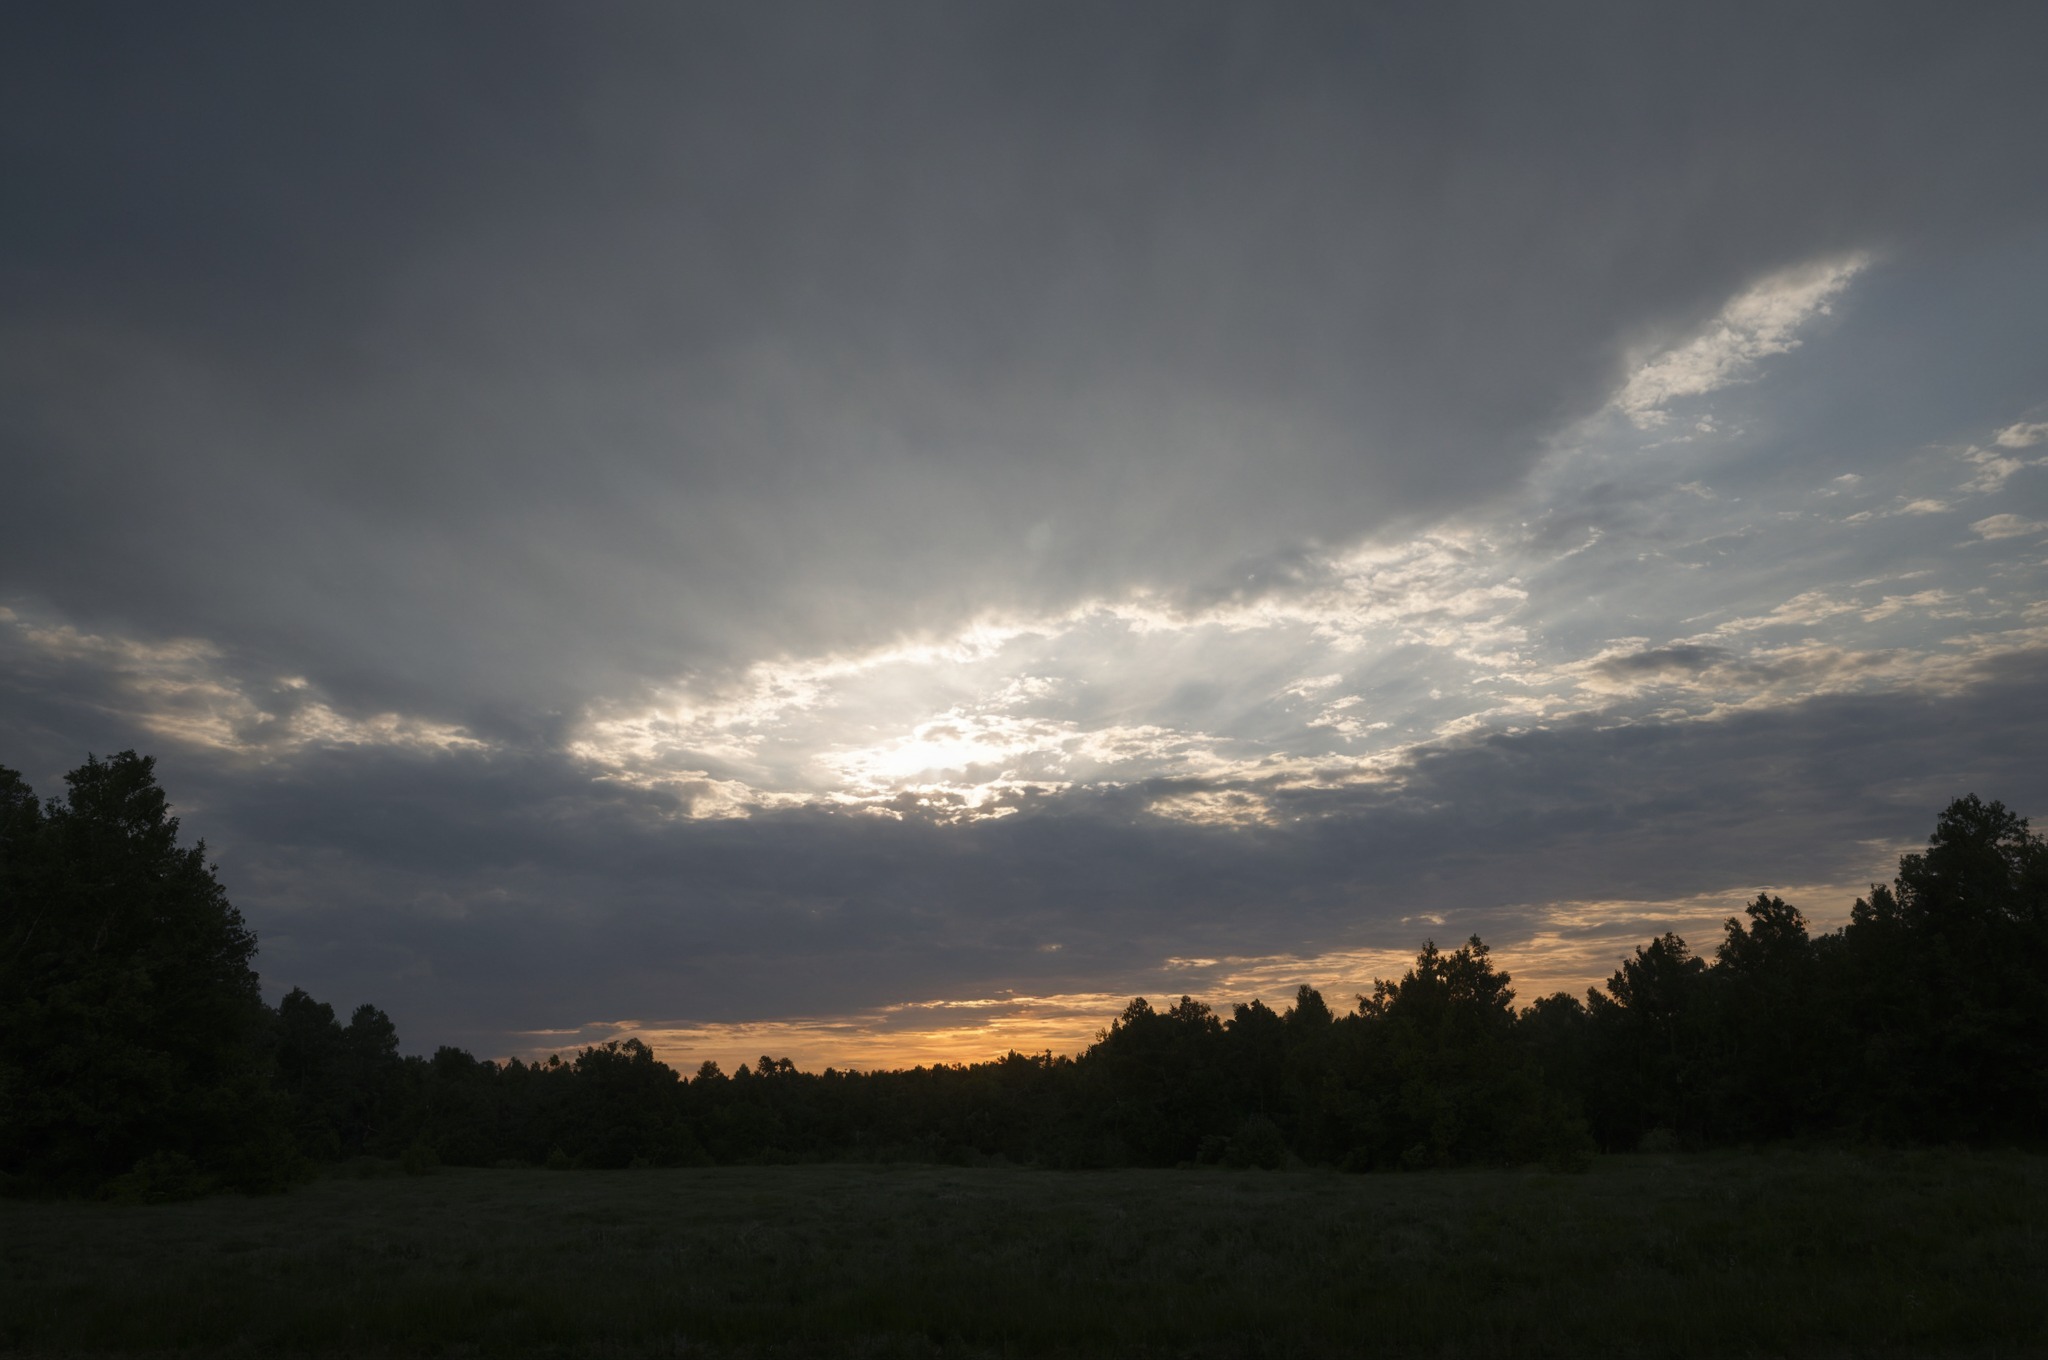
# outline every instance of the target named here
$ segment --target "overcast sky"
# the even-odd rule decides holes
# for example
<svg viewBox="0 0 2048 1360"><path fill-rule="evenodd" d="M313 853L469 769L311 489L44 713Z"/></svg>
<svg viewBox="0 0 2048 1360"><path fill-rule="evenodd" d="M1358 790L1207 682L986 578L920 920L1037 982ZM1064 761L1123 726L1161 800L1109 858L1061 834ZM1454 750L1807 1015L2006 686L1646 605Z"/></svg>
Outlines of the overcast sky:
<svg viewBox="0 0 2048 1360"><path fill-rule="evenodd" d="M541 1052L638 1032L676 1065L786 1052L811 1068L1078 1047L1132 994L1283 1001L1305 980L1344 1005L1428 939L1484 935L1523 995L1583 987L1665 927L1710 953L1720 919L1767 887L1829 926L1965 791L2048 817L2048 14L2017 4L1090 4L10 4L0 23L0 758L47 794L90 752L143 750L260 939L265 991L384 1006L412 1051Z"/></svg>

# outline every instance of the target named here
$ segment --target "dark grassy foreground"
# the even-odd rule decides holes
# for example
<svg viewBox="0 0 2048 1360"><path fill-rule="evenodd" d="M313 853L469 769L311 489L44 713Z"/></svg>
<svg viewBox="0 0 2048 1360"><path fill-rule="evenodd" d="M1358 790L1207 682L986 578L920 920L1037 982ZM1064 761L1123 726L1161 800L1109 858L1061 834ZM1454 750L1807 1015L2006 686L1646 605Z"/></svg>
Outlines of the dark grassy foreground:
<svg viewBox="0 0 2048 1360"><path fill-rule="evenodd" d="M2014 1153L1812 1153L1608 1158L1584 1176L1510 1171L1352 1177L1320 1172L1135 1171L1091 1173L843 1165L622 1172L446 1171L425 1178L327 1179L286 1196L149 1206L0 1202L0 1346L18 1353L988 1356L992 1355L2017 1355L2048 1352L2048 1159Z"/></svg>

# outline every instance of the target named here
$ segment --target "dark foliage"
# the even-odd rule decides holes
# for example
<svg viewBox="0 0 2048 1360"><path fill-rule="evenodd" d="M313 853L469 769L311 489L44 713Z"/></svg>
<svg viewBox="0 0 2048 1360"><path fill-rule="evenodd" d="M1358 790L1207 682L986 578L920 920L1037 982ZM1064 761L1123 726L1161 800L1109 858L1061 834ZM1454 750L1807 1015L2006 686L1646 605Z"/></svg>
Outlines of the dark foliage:
<svg viewBox="0 0 2048 1360"><path fill-rule="evenodd" d="M130 1174L129 1188L147 1198L181 1194L218 1182L249 1188L279 1187L292 1170L282 1100L270 1073L270 1023L250 961L257 944L206 863L204 846L180 847L150 760L128 752L103 761L92 759L68 776L69 800L41 805L14 771L0 769L0 1170L59 1188L98 1186Z"/></svg>
<svg viewBox="0 0 2048 1360"><path fill-rule="evenodd" d="M182 850L147 761L128 753L74 772L69 803L42 807L13 772L0 770L0 1167L22 1182L165 1198L217 1185L275 1186L298 1164L375 1158L423 1174L442 1164L613 1168L813 1160L1009 1161L1069 1168L1206 1163L1263 1168L1304 1161L1372 1171L1486 1163L1581 1167L1595 1148L1729 1145L1807 1136L2035 1144L2048 1128L2048 852L2021 817L1970 796L1944 810L1926 852L1905 856L1890 887L1874 887L1841 931L1814 938L1797 908L1764 893L1728 923L1711 963L1672 933L1647 942L1587 999L1549 995L1518 1011L1511 982L1477 936L1449 952L1427 943L1412 968L1339 1015L1307 985L1283 1012L1252 1000L1223 1017L1188 996L1162 1011L1134 999L1079 1057L1016 1054L969 1066L810 1074L769 1055L728 1075L708 1062L687 1080L631 1038L538 1063L485 1061L445 1046L430 1059L402 1057L390 1019L366 1004L341 1025L331 1007L296 989L266 1012L248 964L255 945L196 847Z"/></svg>

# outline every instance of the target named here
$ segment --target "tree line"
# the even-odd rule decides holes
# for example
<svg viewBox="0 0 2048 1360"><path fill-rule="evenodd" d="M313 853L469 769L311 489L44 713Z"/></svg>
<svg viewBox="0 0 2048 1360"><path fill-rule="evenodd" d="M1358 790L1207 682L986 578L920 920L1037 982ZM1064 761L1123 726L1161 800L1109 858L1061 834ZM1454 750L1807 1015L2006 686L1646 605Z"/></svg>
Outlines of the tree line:
<svg viewBox="0 0 2048 1360"><path fill-rule="evenodd" d="M1477 936L1448 951L1427 943L1410 968L1340 1013L1308 985L1281 1011L1253 999L1222 1013L1188 996L1162 1009L1134 999L1079 1056L1010 1054L989 1062L887 1071L800 1071L786 1058L680 1074L631 1038L536 1062L481 1060L458 1048L405 1057L390 1018L366 1004L347 1018L299 989L266 1006L252 964L256 943L197 845L182 846L150 759L126 752L70 773L67 799L41 802L15 772L0 767L0 1174L9 1190L170 1197L216 1188L280 1190L324 1164L633 1167L860 1159L1022 1163L1059 1167L1320 1164L1361 1171L1487 1164L1582 1166L1595 1151L1708 1147L1808 1139L2040 1144L2048 1132L2048 845L2004 805L1965 796L1941 812L1926 850L1902 857L1892 884L1873 887L1840 930L1815 935L1797 907L1761 893L1704 958L1670 932L1640 945L1603 986L1517 1005L1512 982Z"/></svg>

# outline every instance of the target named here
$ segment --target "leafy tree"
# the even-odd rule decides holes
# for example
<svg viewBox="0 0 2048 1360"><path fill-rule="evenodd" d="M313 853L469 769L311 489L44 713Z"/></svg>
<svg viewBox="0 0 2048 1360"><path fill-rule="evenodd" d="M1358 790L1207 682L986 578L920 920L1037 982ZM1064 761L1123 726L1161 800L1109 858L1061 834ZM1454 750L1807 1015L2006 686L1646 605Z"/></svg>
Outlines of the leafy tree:
<svg viewBox="0 0 2048 1360"><path fill-rule="evenodd" d="M1198 1157L1204 1136L1224 1131L1221 1049L1223 1026L1206 1005L1185 996L1165 1011L1155 1011L1143 997L1132 1000L1083 1058L1111 1133L1141 1164L1170 1165Z"/></svg>
<svg viewBox="0 0 2048 1360"><path fill-rule="evenodd" d="M1705 1106L1700 1086L1700 1054L1706 1040L1703 1002L1706 966L1676 933L1667 932L1639 948L1608 981L1605 994L1590 990L1587 1002L1595 1028L1596 1079L1588 1101L1596 1132L1608 1146L1629 1146L1654 1129L1666 1129L1682 1139L1698 1140Z"/></svg>
<svg viewBox="0 0 2048 1360"><path fill-rule="evenodd" d="M0 771L0 1153L6 1171L60 1187L86 1188L105 1183L154 1155L159 1168L186 1158L201 1178L257 1189L281 1185L293 1164L283 1102L269 1079L269 1018L250 961L257 944L206 861L203 843L184 848L150 760L129 752L85 764L67 776L68 799L41 807L15 772Z"/></svg>
<svg viewBox="0 0 2048 1360"><path fill-rule="evenodd" d="M1750 921L1748 928L1733 917L1724 922L1724 938L1717 950L1716 965L1733 973L1755 976L1799 968L1808 958L1810 941L1803 913L1778 898L1761 892L1744 910Z"/></svg>
<svg viewBox="0 0 2048 1360"><path fill-rule="evenodd" d="M319 1002L297 987L282 998L278 1006L275 1056L277 1081L291 1100L293 1132L301 1152L314 1159L332 1160L343 1154L339 1126L343 1123L342 1030L330 1005Z"/></svg>
<svg viewBox="0 0 2048 1360"><path fill-rule="evenodd" d="M2013 926L2038 925L2048 913L2048 844L2029 830L2029 822L1996 801L1986 804L1973 794L1954 801L1940 816L1926 852L1903 856L1895 880L1895 896L1907 926L1940 931L1964 931L1975 925Z"/></svg>
<svg viewBox="0 0 2048 1360"><path fill-rule="evenodd" d="M1270 1119L1285 1113L1287 1102L1287 1047L1289 1032L1286 1021L1260 999L1234 1005L1232 1018L1223 1025L1226 1033L1225 1054L1229 1100L1235 1107Z"/></svg>
<svg viewBox="0 0 2048 1360"><path fill-rule="evenodd" d="M1372 1165L1432 1166L1480 1161L1518 1162L1568 1158L1585 1136L1564 1100L1542 1085L1537 1069L1515 1040L1512 977L1493 966L1488 946L1475 935L1452 952L1441 951L1431 940L1399 981L1376 980L1373 995L1359 999L1361 1078L1367 1094L1366 1152Z"/></svg>
<svg viewBox="0 0 2048 1360"><path fill-rule="evenodd" d="M1818 958L1802 912L1777 897L1762 893L1744 908L1748 923L1728 918L1710 977L1711 1033L1702 1063L1703 1128L1721 1139L1780 1138L1829 1123L1835 1101L1824 1055L1826 1040Z"/></svg>
<svg viewBox="0 0 2048 1360"><path fill-rule="evenodd" d="M340 1104L333 1110L334 1124L344 1156L375 1151L378 1130L389 1124L402 1097L403 1064L398 1056L399 1041L395 1025L384 1011L366 1002L357 1007L341 1031L339 1079Z"/></svg>
<svg viewBox="0 0 2048 1360"><path fill-rule="evenodd" d="M2048 1127L2048 893L2048 844L2011 810L1970 795L1952 802L1940 815L1926 851L1902 856L1894 882L1858 900L1842 937L1838 1007L1847 1020L1850 1114L1873 1132L1921 1138L2041 1138Z"/></svg>
<svg viewBox="0 0 2048 1360"><path fill-rule="evenodd" d="M1519 1014L1515 1028L1515 1039L1537 1083L1555 1098L1564 1117L1575 1120L1582 1119L1592 1078L1592 1019L1587 1006L1571 993L1559 992L1539 998ZM1577 1160L1567 1152L1561 1159L1567 1162Z"/></svg>
<svg viewBox="0 0 2048 1360"><path fill-rule="evenodd" d="M681 1123L675 1100L678 1074L657 1060L653 1051L635 1037L584 1050L574 1064L580 1104L589 1121L582 1161L595 1167L624 1167L637 1162L660 1165L674 1165L703 1159L695 1139ZM761 1072L781 1080L796 1075L792 1061L761 1058Z"/></svg>

